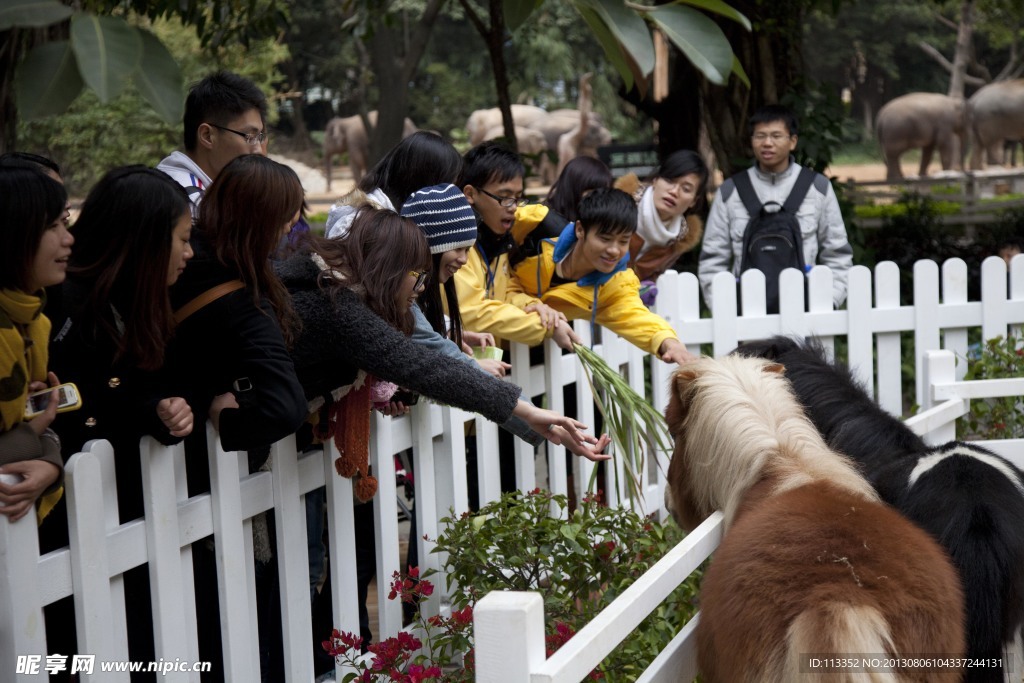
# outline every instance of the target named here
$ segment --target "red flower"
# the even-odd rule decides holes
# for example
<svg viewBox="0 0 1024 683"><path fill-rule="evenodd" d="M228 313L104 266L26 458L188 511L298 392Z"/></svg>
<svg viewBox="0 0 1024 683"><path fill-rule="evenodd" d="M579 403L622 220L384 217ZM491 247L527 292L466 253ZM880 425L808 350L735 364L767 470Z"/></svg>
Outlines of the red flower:
<svg viewBox="0 0 1024 683"><path fill-rule="evenodd" d="M434 666L427 668L420 665L412 665L409 669L407 679L411 683L416 683L435 678L440 678L441 672L440 667Z"/></svg>
<svg viewBox="0 0 1024 683"><path fill-rule="evenodd" d="M336 658L344 654L350 650L361 650L362 638L352 633L344 632L334 629L330 639L322 642L322 646L328 654Z"/></svg>
<svg viewBox="0 0 1024 683"><path fill-rule="evenodd" d="M466 608L452 613L452 620L459 625L467 625L472 622L473 614L473 610L472 606L467 606Z"/></svg>

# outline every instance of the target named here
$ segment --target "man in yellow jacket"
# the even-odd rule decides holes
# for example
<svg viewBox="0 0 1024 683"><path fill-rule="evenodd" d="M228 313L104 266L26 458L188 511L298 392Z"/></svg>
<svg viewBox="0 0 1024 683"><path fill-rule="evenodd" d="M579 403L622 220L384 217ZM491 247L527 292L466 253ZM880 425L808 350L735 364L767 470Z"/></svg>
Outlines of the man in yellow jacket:
<svg viewBox="0 0 1024 683"><path fill-rule="evenodd" d="M695 358L680 341L677 334L667 321L647 309L639 295L640 283L634 272L628 268L630 242L637 225L637 208L631 196L619 190L602 188L593 191L580 201L578 222L566 226L557 240L542 240L539 253L528 257L518 264L508 288L510 300L523 300L539 297L542 302L571 319L587 319L608 328L640 348L656 355L666 362L681 363Z"/></svg>
<svg viewBox="0 0 1024 683"><path fill-rule="evenodd" d="M511 232L518 210L528 211L533 207L523 206L524 170L520 156L500 143L484 142L465 154L463 173L459 184L476 214L479 222L477 242L469 253L467 263L454 276L463 328L491 334L498 340L505 339L534 346L551 336L561 348L572 351L572 343L580 341L563 315L541 302L538 297L508 291L508 284L511 276L508 255L514 244Z"/></svg>

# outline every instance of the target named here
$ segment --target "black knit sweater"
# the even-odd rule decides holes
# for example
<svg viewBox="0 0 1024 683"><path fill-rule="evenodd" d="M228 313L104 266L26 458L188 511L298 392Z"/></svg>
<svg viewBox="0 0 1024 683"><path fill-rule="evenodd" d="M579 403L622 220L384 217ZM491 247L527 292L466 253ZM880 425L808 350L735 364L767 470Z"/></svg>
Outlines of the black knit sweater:
<svg viewBox="0 0 1024 683"><path fill-rule="evenodd" d="M307 398L312 399L354 382L360 369L445 404L478 413L500 424L510 417L518 401L520 390L516 385L496 379L467 365L417 345L370 310L356 293L343 286L320 286L318 279L321 271L305 251L278 265L278 274L291 293L294 308L304 326L291 351L298 377Z"/></svg>

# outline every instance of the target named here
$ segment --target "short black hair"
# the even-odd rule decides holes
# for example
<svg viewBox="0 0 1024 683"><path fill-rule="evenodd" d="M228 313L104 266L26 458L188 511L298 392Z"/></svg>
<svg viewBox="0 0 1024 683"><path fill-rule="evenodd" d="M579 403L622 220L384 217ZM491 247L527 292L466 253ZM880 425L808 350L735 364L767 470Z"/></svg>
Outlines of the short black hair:
<svg viewBox="0 0 1024 683"><path fill-rule="evenodd" d="M249 79L228 71L218 71L192 85L186 100L183 121L185 150L192 151L196 149L199 125L206 122L224 126L232 119L252 109L257 109L260 113L261 119L265 120L267 112L267 101L262 91Z"/></svg>
<svg viewBox="0 0 1024 683"><path fill-rule="evenodd" d="M476 187L482 187L490 182L503 182L525 176L525 169L519 154L504 144L492 141L486 141L472 148L464 155L464 162L461 174L457 186L461 189L468 185Z"/></svg>
<svg viewBox="0 0 1024 683"><path fill-rule="evenodd" d="M24 162L0 167L0 288L27 291L32 277L33 262L45 232L64 214L67 196L64 187L37 167Z"/></svg>
<svg viewBox="0 0 1024 683"><path fill-rule="evenodd" d="M702 213L707 202L706 189L709 176L709 170L705 161L696 151L682 149L671 153L664 159L655 171L653 178L661 178L669 180L692 174L697 175L699 180L694 203L686 213Z"/></svg>
<svg viewBox="0 0 1024 683"><path fill-rule="evenodd" d="M613 179L611 172L606 164L598 159L586 156L579 156L569 161L550 189L544 204L571 223L578 219L577 208L581 197L587 192L598 188L611 186Z"/></svg>
<svg viewBox="0 0 1024 683"><path fill-rule="evenodd" d="M51 171L59 177L63 178L63 174L60 166L52 160L43 156L26 152L10 152L0 155L0 166L4 166L28 164L38 168L44 172Z"/></svg>
<svg viewBox="0 0 1024 683"><path fill-rule="evenodd" d="M780 121L786 126L790 136L794 136L798 134L798 120L792 110L782 105L776 104L762 106L755 111L748 121L749 134L752 136L756 125Z"/></svg>
<svg viewBox="0 0 1024 683"><path fill-rule="evenodd" d="M630 195L623 191L612 188L597 188L583 197L578 205L579 221L585 234L596 228L598 234L618 234L635 232L637 228L638 215L636 203Z"/></svg>

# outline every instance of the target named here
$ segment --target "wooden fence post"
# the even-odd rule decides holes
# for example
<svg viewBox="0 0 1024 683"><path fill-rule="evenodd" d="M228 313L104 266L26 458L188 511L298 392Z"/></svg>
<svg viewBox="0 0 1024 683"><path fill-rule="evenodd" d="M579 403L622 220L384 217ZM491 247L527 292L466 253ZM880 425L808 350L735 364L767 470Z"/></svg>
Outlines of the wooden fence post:
<svg viewBox="0 0 1024 683"><path fill-rule="evenodd" d="M531 673L545 661L545 652L543 600L540 594L529 592L503 592L493 591L478 601L474 610L474 630L476 677L477 683L529 683Z"/></svg>

